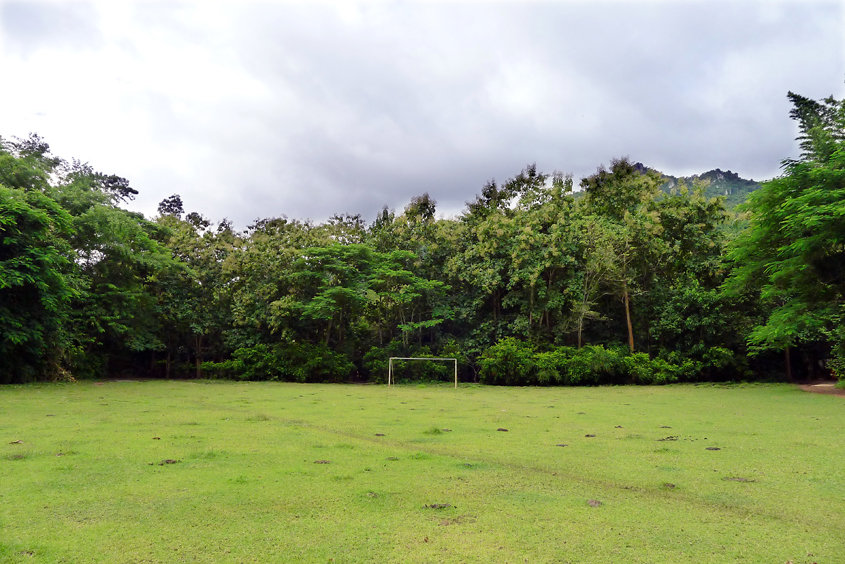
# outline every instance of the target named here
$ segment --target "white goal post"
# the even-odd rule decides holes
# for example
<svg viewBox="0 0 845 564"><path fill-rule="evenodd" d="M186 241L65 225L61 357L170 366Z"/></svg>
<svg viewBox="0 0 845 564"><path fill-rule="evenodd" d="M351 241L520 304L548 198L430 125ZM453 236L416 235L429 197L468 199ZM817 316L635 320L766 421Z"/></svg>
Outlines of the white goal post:
<svg viewBox="0 0 845 564"><path fill-rule="evenodd" d="M427 357L389 357L388 386L391 386L391 381L395 386L395 379L393 373L393 360L426 361L454 361L454 367L455 389L458 389L458 382L457 359L453 358Z"/></svg>

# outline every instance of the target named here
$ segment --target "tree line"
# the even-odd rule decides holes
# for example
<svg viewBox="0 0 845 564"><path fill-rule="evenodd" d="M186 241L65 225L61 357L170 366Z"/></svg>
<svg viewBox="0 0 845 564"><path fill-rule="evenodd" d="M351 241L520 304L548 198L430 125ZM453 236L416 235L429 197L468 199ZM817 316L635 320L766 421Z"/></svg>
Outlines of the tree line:
<svg viewBox="0 0 845 564"><path fill-rule="evenodd" d="M322 223L277 217L261 219L239 232L226 219L215 224L197 212L186 213L178 194L165 199L152 219L121 207L137 193L124 178L95 171L88 164L56 158L40 136L0 141L0 383L101 377L123 373L161 377L207 377L301 381L385 380L389 356L442 356L459 358L463 380L512 385L636 383L837 375L845 375L845 101L829 98L817 101L790 93L802 151L800 158L783 162L782 174L752 193L736 214L726 210L724 198L707 198L702 183L668 185L659 173L620 157L576 184L570 175L542 173L532 164L504 183L488 182L457 218L436 218L436 202L426 193L412 199L400 213L384 208L370 224L359 215L339 214ZM449 379L451 368L433 363L398 365L399 379Z"/></svg>

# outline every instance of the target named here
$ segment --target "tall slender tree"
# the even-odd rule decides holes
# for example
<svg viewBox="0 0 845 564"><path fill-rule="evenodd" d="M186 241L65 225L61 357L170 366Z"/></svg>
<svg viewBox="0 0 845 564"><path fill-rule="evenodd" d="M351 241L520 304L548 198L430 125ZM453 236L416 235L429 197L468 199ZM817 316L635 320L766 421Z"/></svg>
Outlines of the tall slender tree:
<svg viewBox="0 0 845 564"><path fill-rule="evenodd" d="M783 161L783 175L764 185L750 196L746 208L750 213L749 227L738 238L729 253L735 267L726 285L727 291L734 294L750 293L759 296L766 310L765 321L754 328L748 338L752 351L776 350L785 352L787 374L791 376L792 364L790 352L793 347L821 342L831 346L841 374L845 375L845 328L845 208L845 101L828 98L818 102L790 93L794 107L790 115L799 122L802 155L800 159Z"/></svg>

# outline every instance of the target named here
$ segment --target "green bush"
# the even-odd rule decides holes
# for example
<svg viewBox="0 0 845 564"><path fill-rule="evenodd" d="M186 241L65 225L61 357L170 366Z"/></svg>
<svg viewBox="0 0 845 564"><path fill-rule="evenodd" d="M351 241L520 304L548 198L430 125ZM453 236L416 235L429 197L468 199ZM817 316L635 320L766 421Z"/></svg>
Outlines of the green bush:
<svg viewBox="0 0 845 564"><path fill-rule="evenodd" d="M363 366L367 373L370 382L377 383L386 383L387 379L389 364L389 351L383 347L372 346L364 355L363 360Z"/></svg>
<svg viewBox="0 0 845 564"><path fill-rule="evenodd" d="M233 351L231 359L221 362L206 362L202 364L202 368L209 376L241 380L278 380L284 373L284 364L278 353L278 349L265 344L259 344L249 347L243 347Z"/></svg>
<svg viewBox="0 0 845 564"><path fill-rule="evenodd" d="M742 361L745 357L739 357L730 350L716 347L707 350L702 361L686 358L670 351L666 357L652 358L645 352L629 353L624 346L587 345L579 349L560 347L549 351L537 352L532 345L513 338L506 338L486 350L479 360L482 382L488 384L511 385L590 385L630 383L645 385L659 385L685 381L695 381L701 379L706 371L718 370L720 374L745 374Z"/></svg>
<svg viewBox="0 0 845 564"><path fill-rule="evenodd" d="M721 347L710 347L702 354L700 379L717 380L742 379L746 379L751 376L751 372L748 366L748 358L744 355L738 355L729 349Z"/></svg>
<svg viewBox="0 0 845 564"><path fill-rule="evenodd" d="M273 346L265 344L259 344L249 347L243 347L233 351L231 359L223 362L206 362L201 366L210 376L240 380L281 380L303 382L319 382L343 380L352 374L355 369L354 364L343 354L332 350L323 344L289 342Z"/></svg>
<svg viewBox="0 0 845 564"><path fill-rule="evenodd" d="M284 363L283 378L298 382L315 382L340 381L350 377L355 370L355 366L345 354L333 350L321 343L320 344L291 342L283 348L280 355Z"/></svg>
<svg viewBox="0 0 845 564"><path fill-rule="evenodd" d="M569 347L561 347L550 351L538 353L535 358L536 369L536 383L540 385L568 385L572 383L570 379L568 368L568 364L575 350Z"/></svg>
<svg viewBox="0 0 845 564"><path fill-rule="evenodd" d="M409 361L404 363L400 360L398 365L394 362L394 374L405 374L407 379L432 382L453 380L454 364L448 361ZM428 346L414 347L409 356L414 357L418 357L429 358L442 355L435 355Z"/></svg>
<svg viewBox="0 0 845 564"><path fill-rule="evenodd" d="M407 356L413 358L429 358L435 356L453 356L448 354L434 355L428 346L419 346L406 349L400 341L394 341L385 346L374 346L363 356L363 365L372 383L386 383L389 366L389 357L394 356ZM410 361L394 360L393 365L394 378L398 381L422 381L426 382L451 381L454 377L454 366L451 362L439 361Z"/></svg>
<svg viewBox="0 0 845 564"><path fill-rule="evenodd" d="M702 367L701 363L693 360L674 357L668 359L664 358L650 358L646 353L634 353L623 359L628 378L631 383L649 385L655 384L659 385L673 383L681 381L693 381L699 378Z"/></svg>
<svg viewBox="0 0 845 564"><path fill-rule="evenodd" d="M609 349L599 345L588 345L576 350L567 365L567 370L570 384L592 385L618 382L625 372L622 360L623 356L618 350L613 348Z"/></svg>
<svg viewBox="0 0 845 564"><path fill-rule="evenodd" d="M622 359L625 370L631 382L637 384L649 384L654 383L655 375L654 365L648 354L642 353L634 353Z"/></svg>
<svg viewBox="0 0 845 564"><path fill-rule="evenodd" d="M524 343L511 337L500 340L497 344L485 350L479 361L481 382L487 384L514 385L526 385L534 383L536 371L535 350L530 344Z"/></svg>
<svg viewBox="0 0 845 564"><path fill-rule="evenodd" d="M834 358L827 361L826 365L831 371L833 375L837 377L840 383L845 383L845 359L838 358Z"/></svg>
<svg viewBox="0 0 845 564"><path fill-rule="evenodd" d="M70 347L67 353L67 361L70 371L74 378L79 379L90 379L105 378L108 374L108 357L104 354L91 351L87 352L80 346Z"/></svg>

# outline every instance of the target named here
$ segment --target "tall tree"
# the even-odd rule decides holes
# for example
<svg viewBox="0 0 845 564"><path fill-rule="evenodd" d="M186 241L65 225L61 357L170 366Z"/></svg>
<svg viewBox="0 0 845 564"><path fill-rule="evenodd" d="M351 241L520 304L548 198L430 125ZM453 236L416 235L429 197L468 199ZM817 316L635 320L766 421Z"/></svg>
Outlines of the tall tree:
<svg viewBox="0 0 845 564"><path fill-rule="evenodd" d="M193 211L183 221L173 214L161 215L156 222L166 230L165 243L180 267L160 270L154 278L154 282L163 334L162 341L166 343L165 374L171 376L172 354L181 344L193 354L196 377L202 377L201 363L208 357L221 357L228 352L224 338L231 325L231 289L234 282L228 269L241 240L227 221L221 222L216 231L211 229L211 222Z"/></svg>
<svg viewBox="0 0 845 564"><path fill-rule="evenodd" d="M63 238L71 231L71 218L57 203L39 192L8 188L0 183L0 383L17 382L52 376L60 376L63 372L64 349L69 345L66 325L69 319L69 303L74 293L68 276L70 247Z"/></svg>
<svg viewBox="0 0 845 564"><path fill-rule="evenodd" d="M634 335L631 311L632 294L641 288L633 286L637 276L646 272L654 254L660 252L657 248L661 229L657 215L652 213L651 206L660 192L661 178L656 172L630 162L627 158L612 159L610 169L600 166L596 173L581 180L581 186L585 193L585 202L588 212L606 218L618 226L617 260L618 286L624 308L629 348L632 353L635 349Z"/></svg>
<svg viewBox="0 0 845 564"><path fill-rule="evenodd" d="M795 346L823 342L833 346L833 353L841 363L845 358L845 332L842 321L845 317L845 175L845 100L826 99L818 102L790 93L794 107L790 115L799 122L802 155L800 160L784 160L782 175L764 185L750 196L746 208L750 213L750 223L729 251L735 267L725 287L734 294L751 293L759 296L768 311L764 322L756 326L748 338L752 351L777 350L786 352L787 375L791 375L790 349Z"/></svg>
<svg viewBox="0 0 845 564"><path fill-rule="evenodd" d="M576 298L570 314L576 329L578 349L582 347L585 321L603 319L603 315L594 309L599 298L612 292L614 283L619 277L619 253L618 244L622 239L618 233L618 226L600 216L586 215L577 219L574 226L579 248L578 256L580 260L577 270Z"/></svg>

